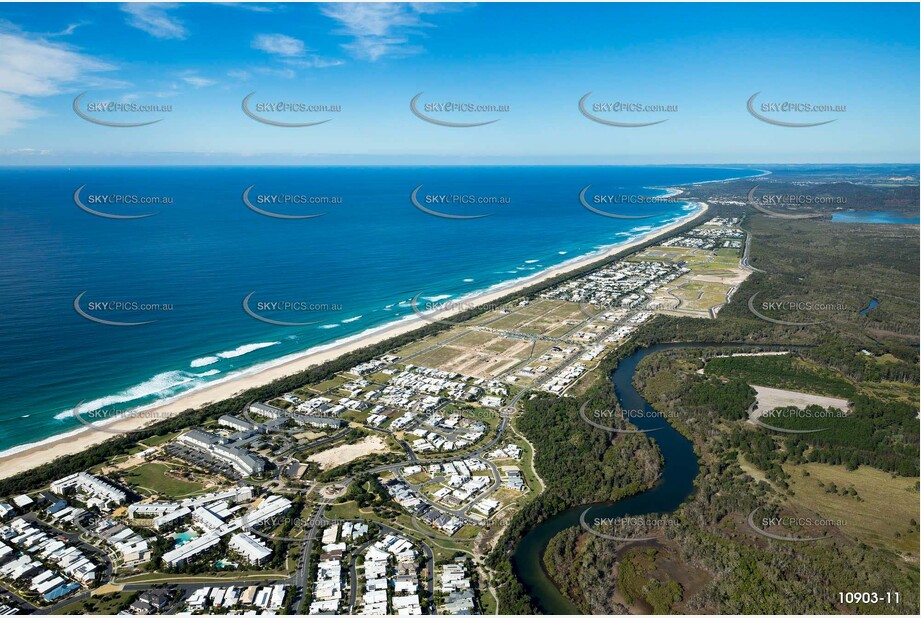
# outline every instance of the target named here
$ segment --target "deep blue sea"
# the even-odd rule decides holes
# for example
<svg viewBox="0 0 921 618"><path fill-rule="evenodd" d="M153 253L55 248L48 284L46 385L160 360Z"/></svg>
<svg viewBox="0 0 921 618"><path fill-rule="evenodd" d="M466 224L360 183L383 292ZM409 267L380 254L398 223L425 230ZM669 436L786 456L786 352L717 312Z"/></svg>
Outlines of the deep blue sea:
<svg viewBox="0 0 921 618"><path fill-rule="evenodd" d="M612 212L656 212L658 216L634 221L594 215L579 204L578 193L589 183L593 194L658 195L661 187L757 175L755 170L669 167L321 168L9 168L0 170L0 393L0 451L18 447L82 427L72 416L73 407L113 414L150 403L413 315L408 300L420 293L422 302L450 301L630 239L692 213L695 207L684 203L603 208ZM311 219L279 219L258 214L245 206L241 194L251 185L250 203L263 210L290 215L327 213ZM454 215L490 214L483 218L463 220L435 217L412 206L410 193L421 184L417 199L427 208ZM92 215L77 207L73 194L81 186L80 202L92 210L116 215L159 214L141 219L110 219ZM106 195L169 198L171 203L149 204L104 202ZM313 322L299 327L270 324L251 317L243 310L243 299L251 294L249 308L277 322ZM287 195L329 199L323 204L277 204L270 197ZM73 303L82 294L77 306L90 317L120 323L151 322L136 326L108 326L80 316ZM277 302L293 303L292 310L276 311ZM439 203L443 195L462 202Z"/></svg>

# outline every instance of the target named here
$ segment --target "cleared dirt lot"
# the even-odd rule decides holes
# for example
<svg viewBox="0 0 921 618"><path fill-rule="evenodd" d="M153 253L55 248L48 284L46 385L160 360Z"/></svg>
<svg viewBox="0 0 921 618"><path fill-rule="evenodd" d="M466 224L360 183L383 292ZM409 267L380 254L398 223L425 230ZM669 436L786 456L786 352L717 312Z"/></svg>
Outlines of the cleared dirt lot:
<svg viewBox="0 0 921 618"><path fill-rule="evenodd" d="M384 453L389 450L383 439L377 436L370 436L353 444L346 444L308 456L308 460L317 463L322 470L330 469L350 462L362 456L375 453Z"/></svg>
<svg viewBox="0 0 921 618"><path fill-rule="evenodd" d="M764 414L777 408L794 407L802 409L814 405L824 408L835 408L846 412L850 410L851 403L844 399L817 395L788 390L751 385L756 392L756 405L752 413L751 418L759 418Z"/></svg>

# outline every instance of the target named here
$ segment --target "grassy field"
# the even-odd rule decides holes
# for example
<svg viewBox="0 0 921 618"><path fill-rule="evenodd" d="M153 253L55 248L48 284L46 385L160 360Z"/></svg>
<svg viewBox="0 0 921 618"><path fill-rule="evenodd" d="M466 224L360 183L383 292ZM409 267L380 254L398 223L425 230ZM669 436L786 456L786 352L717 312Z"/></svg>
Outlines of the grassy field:
<svg viewBox="0 0 921 618"><path fill-rule="evenodd" d="M441 369L478 377L493 378L526 360L532 352L532 343L523 339L506 337L491 332L469 331L456 340L434 349L426 351L413 359L414 364Z"/></svg>
<svg viewBox="0 0 921 618"><path fill-rule="evenodd" d="M60 608L55 612L58 614L64 614L83 615L88 614L113 615L118 613L124 605L128 605L132 598L140 594L139 592L120 592L110 593L100 596L96 596L71 603Z"/></svg>
<svg viewBox="0 0 921 618"><path fill-rule="evenodd" d="M133 584L146 583L150 584L175 583L232 583L239 581L255 580L260 581L267 579L288 577L292 572L273 570L260 570L258 571L230 571L223 573L213 573L189 575L182 574L153 572L118 578L118 584Z"/></svg>
<svg viewBox="0 0 921 618"><path fill-rule="evenodd" d="M203 492L206 488L202 484L175 478L167 474L171 467L166 464L158 463L145 463L133 469L126 474L126 478L131 484L155 494L173 498L181 498Z"/></svg>
<svg viewBox="0 0 921 618"><path fill-rule="evenodd" d="M893 401L901 401L914 404L917 407L919 400L919 390L916 385L887 381L874 383L865 382L858 385L861 391L884 400Z"/></svg>
<svg viewBox="0 0 921 618"><path fill-rule="evenodd" d="M151 447L158 446L172 439L177 436L179 432L169 433L169 434L154 436L145 439L139 443L147 447Z"/></svg>
<svg viewBox="0 0 921 618"><path fill-rule="evenodd" d="M326 381L308 387L297 389L291 392L297 396L304 400L311 398L319 393L323 393L332 388L337 388L349 380L349 376L337 375Z"/></svg>
<svg viewBox="0 0 921 618"><path fill-rule="evenodd" d="M511 330L534 334L560 336L569 331L572 327L568 322L583 322L586 316L582 314L578 304L564 301L540 299L522 307L517 307L510 313L491 323L491 327L504 330Z"/></svg>
<svg viewBox="0 0 921 618"><path fill-rule="evenodd" d="M460 330L456 328L451 329L441 332L433 336L429 336L411 343L401 348L396 349L393 353L403 359L418 353L432 346L442 345L459 334ZM419 364L414 358L411 362L414 364Z"/></svg>
<svg viewBox="0 0 921 618"><path fill-rule="evenodd" d="M863 466L854 471L848 471L842 466L809 463L802 465L789 465L783 467L791 476L790 484L794 492L793 502L817 513L825 518L845 520L848 524L840 529L844 534L866 544L889 549L918 558L919 535L918 531L919 507L918 478L897 477L870 467ZM832 483L840 490L853 487L859 498L826 491ZM802 470L808 471L809 476L803 476Z"/></svg>

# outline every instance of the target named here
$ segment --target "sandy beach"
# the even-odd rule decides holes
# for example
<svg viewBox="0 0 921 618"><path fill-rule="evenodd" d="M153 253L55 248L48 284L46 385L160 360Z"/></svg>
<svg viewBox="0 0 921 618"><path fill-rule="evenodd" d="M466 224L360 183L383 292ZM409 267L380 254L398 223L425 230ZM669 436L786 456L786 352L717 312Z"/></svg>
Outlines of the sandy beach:
<svg viewBox="0 0 921 618"><path fill-rule="evenodd" d="M145 409L144 413L108 423L100 431L89 427L53 438L11 454L0 457L0 478L6 478L64 456L78 453L117 435L129 432L190 409L194 409L235 396L243 391L259 386L331 360L349 352L428 325L429 321L418 318L405 320L312 353L307 353L292 360L181 395L169 401ZM577 258L529 277L517 280L505 287L499 287L463 300L462 306L454 306L428 315L434 318L445 318L476 306L491 303L503 297L559 275L605 260L614 255L669 233L689 221L691 217L700 217L708 211L707 203L695 202L700 208L691 215L664 227L652 231L629 242L612 246L606 250Z"/></svg>

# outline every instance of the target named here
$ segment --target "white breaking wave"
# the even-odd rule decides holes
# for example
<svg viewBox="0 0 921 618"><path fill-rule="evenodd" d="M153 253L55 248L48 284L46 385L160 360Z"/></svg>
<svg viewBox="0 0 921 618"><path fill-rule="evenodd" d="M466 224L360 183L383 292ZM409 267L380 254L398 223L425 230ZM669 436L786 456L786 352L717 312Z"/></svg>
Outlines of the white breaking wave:
<svg viewBox="0 0 921 618"><path fill-rule="evenodd" d="M208 356L193 360L190 364L190 367L197 368L213 364L218 362L221 360L216 356Z"/></svg>
<svg viewBox="0 0 921 618"><path fill-rule="evenodd" d="M534 259L530 260L525 260L526 265L527 264L531 264L536 263L540 260Z"/></svg>
<svg viewBox="0 0 921 618"><path fill-rule="evenodd" d="M342 323L349 323L354 322L362 318L364 316L360 315L355 317L344 319L343 318Z"/></svg>
<svg viewBox="0 0 921 618"><path fill-rule="evenodd" d="M463 279L463 282L467 283L472 282L474 282L474 279L470 278L467 278Z"/></svg>
<svg viewBox="0 0 921 618"><path fill-rule="evenodd" d="M217 369L212 369L201 373L191 374L197 377L207 377L219 374L221 373L221 371Z"/></svg>
<svg viewBox="0 0 921 618"><path fill-rule="evenodd" d="M449 298L453 295L449 294L443 294L441 295L422 297L425 300L432 302L438 302Z"/></svg>
<svg viewBox="0 0 921 618"><path fill-rule="evenodd" d="M242 345L232 350L218 353L217 356L223 359L227 359L239 357L257 350L280 344L282 342L277 341L273 342L266 342Z"/></svg>
<svg viewBox="0 0 921 618"><path fill-rule="evenodd" d="M358 334L279 358L245 369L232 372L214 381L200 380L195 378L210 376L220 372L212 370L199 374L176 371L160 374L143 383L125 390L118 394L82 404L81 409L99 409L111 404L129 401L154 394L161 394L161 400L138 409L144 409L168 403L187 393L208 386L226 382L241 376L259 372L308 354L326 350L362 337L374 332L392 327L395 323L420 319L413 315L406 315L395 321L368 329ZM52 443L71 435L77 435L87 429L81 428L53 436L41 441L22 445L0 452L0 456L6 456L41 444ZM261 348L276 345L281 342L273 342L241 346L234 350L217 354L221 358L233 358ZM524 278L506 281L494 284L486 289L471 293L470 297L502 289L516 283L530 279L532 275ZM69 410L55 416L58 420L73 415L73 410ZM615 236L632 236L631 232L620 232ZM320 328L335 328L339 324L331 324ZM399 306L408 306L409 302L404 300ZM511 274L519 274L515 271L507 271ZM560 251L559 254L563 255L569 252ZM694 203L694 210L700 207ZM189 387L180 389L190 383Z"/></svg>
<svg viewBox="0 0 921 618"><path fill-rule="evenodd" d="M324 329L329 329L336 328L340 326L339 324L327 324L319 327L319 328Z"/></svg>
<svg viewBox="0 0 921 618"><path fill-rule="evenodd" d="M167 396L174 393L178 388L195 381L196 375L181 371L169 371L158 374L147 380L113 395L103 397L83 403L80 407L81 410L99 410L110 406L133 401L154 395ZM54 419L63 420L73 416L75 410L71 409L55 415Z"/></svg>

